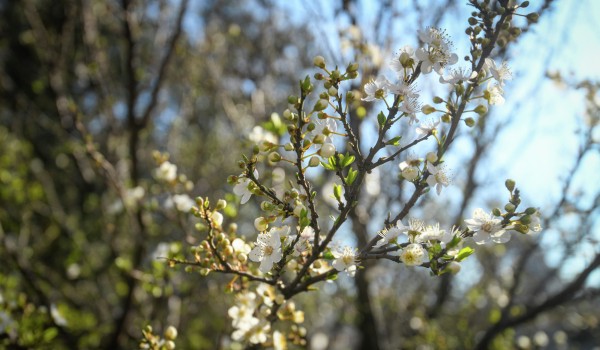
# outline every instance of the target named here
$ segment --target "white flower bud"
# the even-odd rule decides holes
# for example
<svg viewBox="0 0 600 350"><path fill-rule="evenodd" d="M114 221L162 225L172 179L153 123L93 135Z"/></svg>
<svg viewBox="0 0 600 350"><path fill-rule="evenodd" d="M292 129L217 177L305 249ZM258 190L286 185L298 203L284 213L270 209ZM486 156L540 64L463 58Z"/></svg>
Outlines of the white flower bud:
<svg viewBox="0 0 600 350"><path fill-rule="evenodd" d="M427 161L431 163L435 163L438 159L437 154L433 152L428 152L426 156Z"/></svg>
<svg viewBox="0 0 600 350"><path fill-rule="evenodd" d="M326 143L322 145L320 151L319 149L319 154L324 158L328 158L334 155L335 155L336 150L335 146L331 143Z"/></svg>
<svg viewBox="0 0 600 350"><path fill-rule="evenodd" d="M324 57L319 55L320 56L316 56L313 60L313 64L318 67L320 68L324 68L325 66L325 61Z"/></svg>
<svg viewBox="0 0 600 350"><path fill-rule="evenodd" d="M268 227L268 223L266 219L263 217L259 217L255 219L254 223L254 227L255 227L257 231L261 232L265 231Z"/></svg>
<svg viewBox="0 0 600 350"><path fill-rule="evenodd" d="M455 261L451 261L446 267L446 268L449 272L453 274L457 274L461 269L461 264Z"/></svg>
<svg viewBox="0 0 600 350"><path fill-rule="evenodd" d="M401 173L403 178L409 181L413 181L417 178L418 178L419 173L418 168L410 166L403 169Z"/></svg>
<svg viewBox="0 0 600 350"><path fill-rule="evenodd" d="M165 339L170 340L174 340L176 339L178 334L177 330L174 326L170 326L165 330L164 335Z"/></svg>
<svg viewBox="0 0 600 350"><path fill-rule="evenodd" d="M214 224L218 227L219 227L222 225L223 221L223 215L219 212L216 211L212 213L212 220Z"/></svg>
<svg viewBox="0 0 600 350"><path fill-rule="evenodd" d="M309 161L308 167L317 167L320 163L319 157L315 156L312 156Z"/></svg>

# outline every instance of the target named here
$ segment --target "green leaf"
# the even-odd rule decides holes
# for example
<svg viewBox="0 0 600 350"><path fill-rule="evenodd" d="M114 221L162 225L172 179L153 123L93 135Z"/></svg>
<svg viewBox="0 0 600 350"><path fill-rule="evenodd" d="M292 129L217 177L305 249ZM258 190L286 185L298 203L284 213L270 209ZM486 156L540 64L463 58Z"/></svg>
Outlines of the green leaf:
<svg viewBox="0 0 600 350"><path fill-rule="evenodd" d="M341 167L343 168L347 167L352 164L355 160L355 156L346 154L343 159L341 163Z"/></svg>
<svg viewBox="0 0 600 350"><path fill-rule="evenodd" d="M401 136L397 136L386 142L387 145L399 146L400 143L399 142L402 137Z"/></svg>
<svg viewBox="0 0 600 350"><path fill-rule="evenodd" d="M456 247L462 240L458 235L455 235L450 242L447 243L446 248L449 249Z"/></svg>
<svg viewBox="0 0 600 350"><path fill-rule="evenodd" d="M323 253L323 259L330 260L334 260L335 258L333 254L328 250Z"/></svg>
<svg viewBox="0 0 600 350"><path fill-rule="evenodd" d="M383 112L380 112L377 117L377 120L380 127L381 129L385 125L386 119L385 114L384 116Z"/></svg>
<svg viewBox="0 0 600 350"><path fill-rule="evenodd" d="M459 262L465 259L474 253L474 249L473 249L469 247L465 247L461 249L457 255L455 260L458 262Z"/></svg>
<svg viewBox="0 0 600 350"><path fill-rule="evenodd" d="M338 184L334 184L334 197L339 201L341 201L342 186Z"/></svg>
<svg viewBox="0 0 600 350"><path fill-rule="evenodd" d="M356 179L358 172L358 171L353 169L349 169L348 174L345 180L348 185L352 185Z"/></svg>

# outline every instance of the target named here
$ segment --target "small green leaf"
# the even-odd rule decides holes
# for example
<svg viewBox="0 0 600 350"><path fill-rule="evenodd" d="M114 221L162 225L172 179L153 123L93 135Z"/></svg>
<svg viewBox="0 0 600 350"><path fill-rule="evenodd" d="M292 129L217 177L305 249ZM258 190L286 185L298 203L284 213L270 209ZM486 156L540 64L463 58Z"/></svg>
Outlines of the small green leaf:
<svg viewBox="0 0 600 350"><path fill-rule="evenodd" d="M377 117L377 120L380 127L381 129L385 125L386 119L385 114L384 116L383 112L380 112Z"/></svg>
<svg viewBox="0 0 600 350"><path fill-rule="evenodd" d="M334 260L335 258L333 254L328 250L323 253L323 259L330 260Z"/></svg>
<svg viewBox="0 0 600 350"><path fill-rule="evenodd" d="M339 201L341 201L342 186L338 184L334 184L334 197Z"/></svg>
<svg viewBox="0 0 600 350"><path fill-rule="evenodd" d="M346 154L343 159L341 163L341 167L343 168L347 167L352 164L355 160L355 156Z"/></svg>
<svg viewBox="0 0 600 350"><path fill-rule="evenodd" d="M358 171L353 169L349 169L348 174L345 180L348 185L352 185L356 179L358 172Z"/></svg>
<svg viewBox="0 0 600 350"><path fill-rule="evenodd" d="M449 249L455 247L460 243L462 239L457 235L455 235L450 242L447 243L446 248Z"/></svg>
<svg viewBox="0 0 600 350"><path fill-rule="evenodd" d="M474 249L473 249L469 247L465 247L461 249L457 255L455 260L459 262L465 259L474 253Z"/></svg>
<svg viewBox="0 0 600 350"><path fill-rule="evenodd" d="M386 142L387 145L399 146L399 142L402 137L401 136L397 136Z"/></svg>

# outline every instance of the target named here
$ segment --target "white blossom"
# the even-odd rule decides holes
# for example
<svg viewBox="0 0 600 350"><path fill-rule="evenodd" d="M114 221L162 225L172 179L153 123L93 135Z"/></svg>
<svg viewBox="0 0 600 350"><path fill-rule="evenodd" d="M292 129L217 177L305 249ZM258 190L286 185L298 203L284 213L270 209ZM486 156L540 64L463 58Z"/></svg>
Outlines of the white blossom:
<svg viewBox="0 0 600 350"><path fill-rule="evenodd" d="M431 120L425 123L421 123L416 129L416 133L422 135L427 135L433 132L437 127L440 123L440 122L439 118L437 121L431 121Z"/></svg>
<svg viewBox="0 0 600 350"><path fill-rule="evenodd" d="M430 174L427 178L427 182L430 187L436 187L436 192L439 196L443 187L447 187L450 183L449 175L444 167L440 166L435 166L431 163L427 163L427 169Z"/></svg>
<svg viewBox="0 0 600 350"><path fill-rule="evenodd" d="M400 255L400 260L407 266L418 266L423 264L426 253L421 244L415 243L411 243L403 249Z"/></svg>
<svg viewBox="0 0 600 350"><path fill-rule="evenodd" d="M497 243L505 243L510 240L510 236L506 231L506 229L501 226L501 219L495 217L491 214L486 213L482 209L478 208L474 210L472 219L465 220L465 223L470 230L476 233L472 236L476 244L484 244L492 242Z"/></svg>
<svg viewBox="0 0 600 350"><path fill-rule="evenodd" d="M477 77L477 72L468 70L463 68L459 68L457 69L453 69L449 75L443 76L439 78L440 83L455 84L472 80Z"/></svg>
<svg viewBox="0 0 600 350"><path fill-rule="evenodd" d="M372 80L364 85L364 89L367 96L361 99L364 101L369 101L367 102L373 101L379 99L384 99L389 93L389 89L390 83L385 77L381 76L376 79L377 80Z"/></svg>
<svg viewBox="0 0 600 350"><path fill-rule="evenodd" d="M415 61L415 50L410 46L406 45L396 54L392 60L390 65L392 69L400 75L403 76L406 69L409 68L413 68Z"/></svg>
<svg viewBox="0 0 600 350"><path fill-rule="evenodd" d="M241 196L241 200L240 204L245 204L249 200L252 195L251 188L252 180L245 176L239 178L237 184L234 186L233 191L237 196ZM258 178L259 175L257 170L255 168L254 173L254 178Z"/></svg>
<svg viewBox="0 0 600 350"><path fill-rule="evenodd" d="M503 105L505 101L503 94L504 92L502 88L499 84L491 84L491 81L487 86L486 91L485 89L484 95L490 105Z"/></svg>
<svg viewBox="0 0 600 350"><path fill-rule="evenodd" d="M425 43L426 47L420 48L416 51L416 56L421 62L421 71L425 74L431 73L432 69L441 75L445 66L456 64L458 61L458 56L454 53L451 52L452 44L445 32L435 28L429 27L423 31L419 31L419 39Z"/></svg>
<svg viewBox="0 0 600 350"><path fill-rule="evenodd" d="M484 69L490 73L500 86L504 86L504 80L512 80L512 74L510 69L506 61L503 61L501 65L497 66L495 61L490 58L486 58L485 61Z"/></svg>
<svg viewBox="0 0 600 350"><path fill-rule="evenodd" d="M332 253L335 259L332 265L336 270L341 271L346 271L350 276L354 276L357 266L357 260L356 253L357 253L356 249L352 249L351 247L344 247L344 250L333 250Z"/></svg>
<svg viewBox="0 0 600 350"><path fill-rule="evenodd" d="M249 255L250 259L255 262L260 262L259 270L264 273L266 273L270 271L273 265L281 260L282 256L280 233L285 232L285 233L289 232L289 227L285 226L281 228L273 228L267 232L259 234L256 245Z"/></svg>
<svg viewBox="0 0 600 350"><path fill-rule="evenodd" d="M410 118L409 125L411 125L415 122L419 122L415 114L421 112L421 105L417 99L415 98L409 98L403 101L403 102L398 109L400 111L404 113Z"/></svg>
<svg viewBox="0 0 600 350"><path fill-rule="evenodd" d="M173 164L168 161L164 161L156 170L155 175L158 180L168 182L174 182L177 177L177 166Z"/></svg>

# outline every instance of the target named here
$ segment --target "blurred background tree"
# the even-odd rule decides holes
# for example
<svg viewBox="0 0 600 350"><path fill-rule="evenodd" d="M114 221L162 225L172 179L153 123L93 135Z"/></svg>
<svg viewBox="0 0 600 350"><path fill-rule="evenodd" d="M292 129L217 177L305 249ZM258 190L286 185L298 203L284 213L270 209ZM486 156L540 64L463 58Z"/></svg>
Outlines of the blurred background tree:
<svg viewBox="0 0 600 350"><path fill-rule="evenodd" d="M312 72L312 57L319 54L340 67L351 61L360 62L362 83L382 73L393 53L405 44L417 45L416 30L428 25L446 27L461 52L469 7L457 1L394 2L346 1L328 3L251 0L176 1L0 0L0 260L0 348L134 348L146 323L161 331L171 324L179 328L178 347L185 349L229 348L230 320L225 316L232 297L222 293L227 281L219 276L204 277L170 269L160 257L185 251L196 240L193 221L175 207L174 194L233 199L225 177L239 173L235 163L256 139L278 130L278 117L270 114L286 109L286 96L297 92L297 80ZM506 247L498 246L481 251L458 275L434 279L423 271L400 268L390 263L369 264L352 280L343 278L301 298L306 315L309 345L313 349L589 348L598 342L599 285L598 210L600 189L597 183L600 100L598 93L600 74L582 63L556 67L551 55L560 47L577 48L575 21L595 6L589 2L533 1L528 10L540 12L540 22L513 19L523 34L504 38L507 47L494 53L499 59L506 58L517 73L508 87L507 104L483 117L470 133L463 133L448 161L457 164L452 192L439 198L430 196L410 215L451 225L469 216L476 203L497 206L499 187L527 146L518 142L536 142L536 125L543 124L531 109L545 101L541 92L571 96L563 120L566 133L541 133L565 145L564 154L539 154L539 158L561 158L558 177L544 168L530 175L547 184L548 193L538 193L521 186L527 201L543 209L545 230L539 237L515 237ZM359 244L369 239L390 210L407 198L396 165L389 164L365 183L368 188L354 213L346 238ZM168 153L179 172L178 185L157 182L153 149ZM351 121L362 139L370 138L376 109L355 111L362 118ZM562 34L564 42L549 42L546 28L566 12L567 23L553 29ZM238 212L233 204L227 214L242 223L254 213ZM423 96L445 93L420 86ZM530 50L538 53L534 60L521 54ZM253 230L250 222L241 232Z"/></svg>

